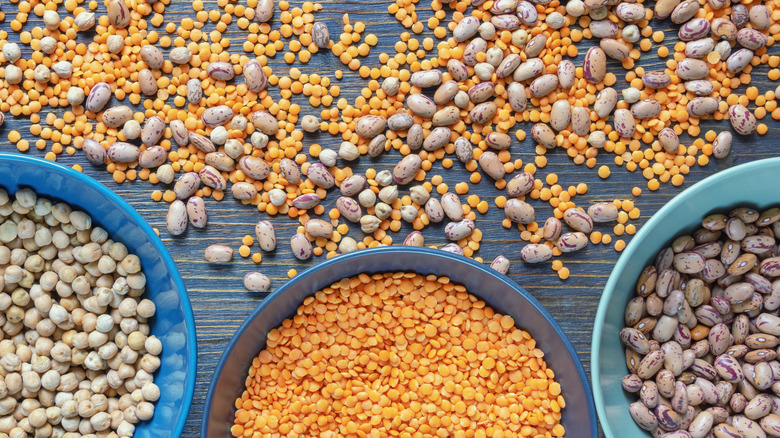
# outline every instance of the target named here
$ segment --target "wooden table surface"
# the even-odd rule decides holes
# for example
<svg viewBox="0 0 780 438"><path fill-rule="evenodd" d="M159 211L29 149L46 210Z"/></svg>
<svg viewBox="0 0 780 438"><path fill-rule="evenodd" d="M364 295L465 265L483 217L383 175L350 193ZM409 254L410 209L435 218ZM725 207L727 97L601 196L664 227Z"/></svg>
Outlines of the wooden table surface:
<svg viewBox="0 0 780 438"><path fill-rule="evenodd" d="M194 400L183 436L198 436L207 389L217 362L226 345L243 320L268 294L247 292L241 280L247 272L259 270L272 279L272 290L285 283L290 267L301 271L324 260L322 256L302 263L294 259L287 243L297 224L285 216L272 218L280 244L274 254L265 254L261 266L237 255L231 264L218 266L206 263L202 255L206 247L216 243L227 244L237 250L243 235L253 235L255 222L269 217L249 205L243 205L227 196L224 202L207 201L209 224L206 229L190 230L183 236L174 239L165 230L166 204L153 202L150 197L151 191L161 188L144 181L115 184L109 173L88 163L79 150L74 156L60 155L57 161L66 165L81 164L85 172L118 193L153 226L160 230L163 241L176 262L186 284L195 316L198 344L198 371ZM558 258L571 270L571 278L561 281L548 262L537 265L522 265L518 253L524 244L516 228L509 230L502 228L503 212L492 203L501 194L486 176L481 183L472 186L470 191L491 203L489 213L477 216L477 224L484 236L478 255L488 262L500 254L513 261L508 276L533 295L552 313L571 340L588 373L592 323L603 286L620 254L609 245L590 245L581 251ZM724 160L712 160L706 167L694 167L680 188L665 183L657 192L650 192L640 172L630 172L614 164L614 155L605 152L598 156L598 165L607 164L613 172L608 179L599 179L595 169L575 165L562 149L548 152L549 164L537 173L537 178L556 172L563 187L585 183L590 187L587 194L576 198L578 205L617 199L633 199L641 212L640 218L632 222L639 226L676 194L707 176L735 165L777 155L777 125L768 117L765 121L770 127L768 135L736 138L731 154ZM403 28L387 12L387 3L367 0L334 1L326 0L314 19L327 21L333 39L341 32L342 13L349 13L352 22L363 21L366 25L365 35L372 32L380 37L378 45L364 61L364 65L377 66L379 52L394 53L393 46ZM342 88L342 95L352 100L367 82L345 67L327 50L314 55L307 65L293 64L304 72L330 76ZM16 151L6 140L8 132L14 128L32 143L36 140L29 132L29 120L9 116L0 131L0 152ZM391 170L400 158L395 150L374 159L363 157L353 165L357 173L370 167ZM445 171L438 162L428 176L439 174L450 187L468 179L469 172L456 160L455 166ZM533 163L534 149L529 136L527 141L512 144L512 158ZM167 9L165 22L192 14L190 2L173 0ZM306 134L304 151L311 142L337 150L341 139L325 134ZM425 229L426 245L444 245L443 223ZM226 34L233 42L231 53L242 53L241 44L247 36L233 24ZM761 91L774 90L777 84L766 80L766 68L754 69L754 83ZM278 55L269 62L277 75L284 75L290 67ZM538 219L543 220L552 213L549 204L533 200ZM702 129L728 129L728 122L702 121ZM654 50L644 56L640 64L648 66L660 64ZM425 20L432 15L428 4L417 4L420 19ZM302 114L319 114L298 96L292 99L302 105ZM344 79L338 82L331 73L338 68L345 71ZM32 13L25 30L42 23ZM634 186L642 187L644 193L636 199L630 194ZM601 224L595 229L611 234L613 224ZM326 211L334 206L336 196L329 196L324 203ZM398 244L411 229L405 227L394 238ZM611 61L609 70L622 77L623 70ZM352 226L351 237L362 238L359 228ZM218 8L215 1L203 1L207 9ZM6 28L13 14L3 6L9 16L0 28ZM18 35L10 31L8 40L18 42ZM42 156L46 152L32 149L30 155ZM22 55L28 57L31 49L25 46ZM668 38L666 43L670 48L675 41ZM667 23L655 27L669 30ZM626 84L620 80L617 86L621 90ZM204 30L211 30L214 24L208 23ZM426 26L425 36L433 36ZM531 124L520 124L527 131ZM583 41L585 48L593 43ZM271 92L278 97L278 88ZM101 3L99 13L105 13ZM619 237L629 241L629 235Z"/></svg>

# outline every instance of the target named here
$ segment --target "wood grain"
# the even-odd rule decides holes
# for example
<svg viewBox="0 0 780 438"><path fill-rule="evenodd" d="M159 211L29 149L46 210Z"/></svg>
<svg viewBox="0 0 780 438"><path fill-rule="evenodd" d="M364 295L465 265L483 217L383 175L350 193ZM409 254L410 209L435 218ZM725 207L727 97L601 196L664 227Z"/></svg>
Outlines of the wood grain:
<svg viewBox="0 0 780 438"><path fill-rule="evenodd" d="M74 156L61 155L57 160L65 165L82 164L85 172L118 193L161 233L162 238L181 271L191 299L198 333L198 375L194 401L183 436L198 436L207 388L220 355L234 332L251 311L267 294L250 293L243 288L242 279L247 272L258 270L271 277L273 289L285 283L290 268L301 271L323 260L319 257L301 264L292 257L287 243L297 224L285 217L273 218L280 244L276 253L265 255L261 266L239 257L227 266L210 265L203 260L203 251L209 244L222 243L238 249L242 236L253 233L254 223L268 217L251 206L243 205L231 199L218 203L208 200L209 224L205 230L191 230L184 236L174 239L164 231L167 205L151 201L150 194L156 188L147 182L116 184L104 170L90 165L78 151ZM560 260L571 270L571 278L561 282L548 263L533 266L522 265L518 252L523 245L517 229L506 230L501 225L502 211L494 207L486 215L479 215L477 222L485 237L477 255L488 261L501 254L511 259L510 278L531 292L555 317L573 343L588 372L592 322L604 284L619 255L610 245L591 245L578 253L561 256ZM549 164L536 175L557 174L563 187L587 182L588 194L576 198L577 204L586 206L592 202L631 198L631 187L640 186L644 194L634 201L643 214L633 223L640 225L682 189L720 170L742 163L777 155L777 124L766 121L770 126L769 134L761 139L756 136L736 138L729 158L713 161L704 168L694 167L680 189L665 183L657 192L647 191L645 180L639 172L632 173L614 164L614 155L604 153L598 156L598 165L608 164L613 174L606 180L599 179L594 169L574 165L562 149L548 152ZM333 1L322 1L323 11L315 14L315 19L327 21L333 38L341 32L342 13L349 13L352 20L366 22L366 32L379 36L379 44L363 62L371 67L378 66L377 55L382 52L394 53L393 46L403 28L386 11L387 3L367 0ZM345 70L345 79L333 82L342 88L342 96L352 100L367 82L348 70L329 52L320 52L306 65L293 65L305 73L317 73L332 77L335 69ZM36 140L29 134L29 121L8 117L1 131L0 151L16 151L5 139L10 129L18 129L31 144ZM391 169L400 157L393 150L377 159L361 158L354 166L357 172L373 167L378 170ZM445 171L438 162L429 175L440 174L451 188L458 182L468 180L469 172L458 162ZM188 1L173 0L165 15L167 22L193 15ZM533 162L534 147L527 139L512 146L513 158ZM501 193L485 178L470 191L491 202ZM340 140L325 133L305 137L305 145L315 142L337 150ZM776 85L766 79L766 67L754 68L754 83L761 91L774 90ZM444 245L443 223L425 230L426 244ZM232 39L232 52L239 54L246 35L232 23L226 36ZM649 68L661 68L663 61L655 57L655 48L638 63ZM289 67L279 55L269 63L277 74L284 75ZM728 129L728 122L702 121L702 131ZM543 220L551 214L550 205L534 201L538 219ZM433 15L426 4L417 4L419 20L424 20ZM304 108L302 114L319 114L303 98L292 98ZM18 42L18 36L9 30L10 10L8 19L0 27L9 31L9 40ZM40 24L40 20L32 14L24 30ZM600 232L612 234L612 224L596 226ZM667 30L667 46L672 47L675 31ZM611 62L610 70L622 77L622 68ZM406 226L394 239L399 243L410 229ZM218 8L215 1L204 1L206 9ZM335 196L330 196L325 203L326 207L334 206ZM359 230L353 226L352 237L361 237ZM668 23L654 24L658 28L668 29ZM34 149L29 154L42 156L43 152ZM209 22L203 29L210 32L214 26ZM28 45L23 51L25 58L30 58ZM583 42L581 54L592 42ZM625 82L620 80L616 88L625 88ZM519 127L526 130L531 126L523 124ZM426 28L425 36L433 36Z"/></svg>

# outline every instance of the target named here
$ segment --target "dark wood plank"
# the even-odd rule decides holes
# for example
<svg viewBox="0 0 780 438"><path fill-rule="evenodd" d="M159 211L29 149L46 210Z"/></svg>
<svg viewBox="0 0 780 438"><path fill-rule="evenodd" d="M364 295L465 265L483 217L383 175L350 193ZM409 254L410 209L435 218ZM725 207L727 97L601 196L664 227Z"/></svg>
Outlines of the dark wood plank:
<svg viewBox="0 0 780 438"><path fill-rule="evenodd" d="M114 190L133 206L155 227L161 230L162 239L176 261L188 288L198 331L198 377L194 401L184 435L198 437L206 391L219 357L234 332L250 312L267 294L250 293L243 288L242 279L248 271L259 270L272 278L272 289L286 282L288 269L294 268L300 271L323 260L319 257L301 264L292 257L287 242L297 224L285 217L273 218L281 244L275 254L266 256L260 266L239 257L228 266L213 266L203 260L203 251L209 244L222 243L238 248L242 235L253 234L254 223L268 216L232 200L218 203L208 200L209 226L204 230L191 230L182 238L173 238L165 232L166 204L151 201L150 193L157 188L146 182L115 184L108 173L90 165L78 151L74 156L61 155L57 160L65 165L82 164L85 172ZM593 319L603 286L619 255L610 245L591 245L579 253L561 256L560 260L571 270L571 278L562 282L547 262L536 266L522 265L518 252L523 245L517 229L507 230L500 226L503 212L493 206L487 214L478 216L478 225L485 235L478 255L488 262L501 253L514 262L508 276L532 293L553 314L573 343L585 367L589 370L590 337ZM613 174L606 180L599 179L594 169L574 165L562 149L548 152L549 165L538 174L557 173L562 186L588 183L589 193L576 198L580 205L612 199L632 199L631 188L638 185L645 193L634 201L643 214L634 222L638 227L678 192L709 175L734 165L777 155L778 126L767 119L771 131L764 137L753 136L736 139L731 155L723 160L714 160L705 168L693 168L680 189L665 183L657 192L647 191L645 180L639 172L632 173L614 164L614 155L606 153L599 155L597 163L610 165ZM387 3L367 0L335 1L323 1L323 11L315 14L316 19L328 21L332 37L336 38L341 29L342 13L349 13L352 20L366 22L366 32L380 36L379 44L363 62L370 66L378 65L377 55L382 52L394 53L393 45L403 28L386 12ZM320 52L306 65L294 64L305 73L318 73L330 76L335 69L345 70L345 79L333 82L341 86L343 96L352 100L367 82L348 70L330 53ZM9 117L1 130L0 151L16 150L4 140L11 129L17 129L33 144L28 121ZM452 188L456 182L468 180L468 173L459 162L445 171L438 162L429 175L440 174ZM362 158L355 166L357 172L368 168L391 169L399 159L396 151L374 160ZM193 15L189 2L174 0L166 11L166 22ZM486 178L470 190L492 203L500 193ZM533 145L527 140L512 147L512 156L533 163ZM240 54L245 35L233 23L226 34L234 42L230 50ZM753 81L763 93L777 86L766 79L766 68L756 68ZM337 148L341 138L321 134L305 139L306 144L317 142L326 147ZM445 244L442 225L425 230L426 244ZM662 63L655 55L655 49L642 57L641 65L658 68ZM537 217L543 220L551 214L550 205L535 201ZM283 76L289 67L278 56L270 62L275 72ZM703 121L702 129L728 129L727 122ZM432 15L428 5L420 2L417 6L419 18L425 20ZM319 114L300 98L294 98L303 108L302 114ZM25 30L41 23L32 13ZM0 24L0 29L8 29L12 10L7 10L6 22ZM598 231L612 234L610 224L597 226ZM394 239L399 243L409 230L406 226ZM215 1L205 1L206 8L218 8ZM18 41L18 36L9 31L9 41ZM623 73L619 66L612 64L611 71ZM336 197L329 197L325 206L332 206ZM33 150L28 154L42 156L43 152ZM214 25L209 23L203 29L210 32ZM592 42L584 42L581 54ZM668 29L667 23L655 27ZM351 235L361 236L356 228ZM670 38L676 32L666 31ZM617 88L626 86L622 80ZM421 36L433 36L427 31ZM28 46L23 52L29 56Z"/></svg>

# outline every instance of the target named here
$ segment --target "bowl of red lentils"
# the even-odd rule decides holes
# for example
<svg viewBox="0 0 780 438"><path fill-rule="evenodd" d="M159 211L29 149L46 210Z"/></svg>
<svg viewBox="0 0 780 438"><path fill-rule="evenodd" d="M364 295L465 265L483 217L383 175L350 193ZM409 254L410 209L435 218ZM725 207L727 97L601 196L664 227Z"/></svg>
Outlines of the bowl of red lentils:
<svg viewBox="0 0 780 438"><path fill-rule="evenodd" d="M526 437L597 436L597 426L591 390L579 359L563 331L536 299L509 279L465 257L427 248L385 247L342 255L308 269L266 298L241 326L221 357L209 388L201 431L203 437L279 434L285 436L410 436L419 431L429 436Z"/></svg>

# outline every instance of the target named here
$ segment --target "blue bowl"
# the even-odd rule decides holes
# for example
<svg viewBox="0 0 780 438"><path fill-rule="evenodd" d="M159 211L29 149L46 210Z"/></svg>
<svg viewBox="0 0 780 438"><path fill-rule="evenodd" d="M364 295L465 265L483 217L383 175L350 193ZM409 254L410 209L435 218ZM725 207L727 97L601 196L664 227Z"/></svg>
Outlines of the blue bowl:
<svg viewBox="0 0 780 438"><path fill-rule="evenodd" d="M160 387L161 397L156 404L154 418L150 421L138 423L134 437L139 438L180 437L193 397L196 374L196 340L193 314L183 281L171 257L149 224L129 205L113 192L95 180L70 168L44 160L15 154L0 153L0 186L11 194L24 187L32 188L37 194L55 201L63 201L90 214L94 223L107 230L112 239L124 243L131 252L139 256L147 282L147 290L144 296L155 302L157 314L151 321L151 333L160 339L163 345L160 369L156 372L154 381Z"/></svg>
<svg viewBox="0 0 780 438"><path fill-rule="evenodd" d="M636 425L629 414L628 407L637 397L633 394L629 394L622 390L621 380L628 373L624 351L618 335L624 324L624 310L629 300L634 296L636 282L643 268L653 262L658 252L669 245L674 238L692 231L699 227L702 219L710 213L725 212L734 207L747 206L760 209L780 204L780 157L748 163L722 171L699 182L682 192L661 208L640 230L632 239L615 266L608 280L600 300L594 323L591 356L591 377L594 387L594 395L603 432L609 438L636 437L651 436Z"/></svg>
<svg viewBox="0 0 780 438"><path fill-rule="evenodd" d="M469 292L481 298L497 311L512 316L520 327L528 331L544 354L548 365L555 373L567 405L563 412L562 421L569 437L597 437L595 409L586 375L574 349L559 326L538 301L508 278L475 261L439 250L399 246L364 250L343 255L311 267L268 296L246 320L229 343L219 362L208 391L200 436L209 438L230 436L229 428L233 425L236 399L245 390L245 381L251 362L265 346L267 333L293 314L306 297L340 279L360 274L393 271L412 271L422 274L446 275L453 281L464 285Z"/></svg>

